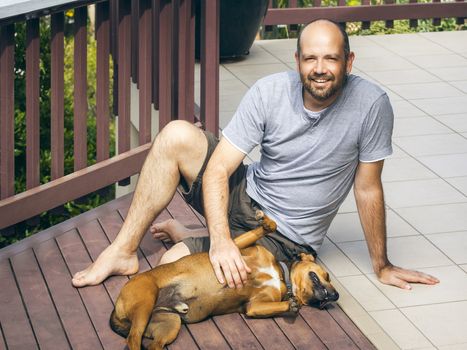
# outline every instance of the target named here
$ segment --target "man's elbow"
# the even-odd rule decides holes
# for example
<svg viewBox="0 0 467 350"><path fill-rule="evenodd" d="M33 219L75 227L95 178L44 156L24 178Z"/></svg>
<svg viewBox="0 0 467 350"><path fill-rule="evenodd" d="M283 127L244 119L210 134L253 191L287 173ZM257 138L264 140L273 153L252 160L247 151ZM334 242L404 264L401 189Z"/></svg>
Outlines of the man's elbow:
<svg viewBox="0 0 467 350"><path fill-rule="evenodd" d="M380 181L379 183L369 184L363 184L365 185L355 183L354 186L354 195L357 201L366 200L376 198L382 198L384 194L383 187Z"/></svg>
<svg viewBox="0 0 467 350"><path fill-rule="evenodd" d="M202 183L207 183L211 181L221 181L227 179L228 179L229 176L228 171L223 165L218 163L208 162L202 178Z"/></svg>

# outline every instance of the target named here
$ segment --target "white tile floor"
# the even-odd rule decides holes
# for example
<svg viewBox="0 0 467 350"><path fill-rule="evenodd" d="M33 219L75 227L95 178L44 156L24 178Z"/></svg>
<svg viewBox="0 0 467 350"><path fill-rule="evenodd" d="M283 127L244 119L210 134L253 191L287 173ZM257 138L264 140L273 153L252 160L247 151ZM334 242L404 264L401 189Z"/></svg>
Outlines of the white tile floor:
<svg viewBox="0 0 467 350"><path fill-rule="evenodd" d="M372 270L353 195L349 195L330 228L328 236L319 253L320 259L330 271L341 294L340 303L343 308L379 349L467 349L467 31L356 37L351 37L351 49L356 52L355 73L380 84L389 94L395 113L394 154L386 163L383 175L387 208L388 248L390 259L396 264L435 275L442 281L436 286L414 285L411 292L380 284ZM221 129L229 121L245 92L257 79L268 74L294 68L295 40L256 41L249 57L238 62L226 62L221 66L220 117ZM249 161L259 159L260 154L258 148L249 155Z"/></svg>

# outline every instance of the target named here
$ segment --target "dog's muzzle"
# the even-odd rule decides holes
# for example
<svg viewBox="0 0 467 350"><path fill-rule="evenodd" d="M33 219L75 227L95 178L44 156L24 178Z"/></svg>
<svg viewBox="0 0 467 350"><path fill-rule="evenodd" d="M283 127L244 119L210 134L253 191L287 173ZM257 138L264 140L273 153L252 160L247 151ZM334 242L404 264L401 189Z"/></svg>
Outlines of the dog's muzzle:
<svg viewBox="0 0 467 350"><path fill-rule="evenodd" d="M317 307L323 309L329 302L333 302L338 300L339 296L338 292L332 288L326 288L320 281L318 276L314 272L310 272L310 277L312 281L313 285L313 296L308 300L308 305Z"/></svg>

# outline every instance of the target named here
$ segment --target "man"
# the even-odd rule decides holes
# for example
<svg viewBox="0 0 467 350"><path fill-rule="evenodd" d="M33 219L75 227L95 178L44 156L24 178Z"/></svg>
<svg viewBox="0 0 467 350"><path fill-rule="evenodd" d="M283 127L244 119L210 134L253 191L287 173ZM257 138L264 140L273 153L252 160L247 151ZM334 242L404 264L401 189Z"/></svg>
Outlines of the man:
<svg viewBox="0 0 467 350"><path fill-rule="evenodd" d="M132 274L138 270L136 250L147 228L170 201L180 183L187 201L206 216L210 237L181 237L174 239L176 235L195 235L171 222L152 229L156 234L165 231L175 241L182 239L163 255L161 263L166 263L195 252L209 250L210 259L219 282L240 288L250 272L231 236L254 226L254 210L260 208L278 223L278 232L259 241L280 260L287 259L300 252L315 253L321 244L331 221L353 184L356 202L375 273L381 282L410 290L409 282L432 284L439 283L435 277L393 266L387 258L384 202L381 175L384 159L392 153L391 142L393 115L387 95L375 85L350 74L354 57L349 48L347 35L336 23L326 20L317 20L307 25L299 36L296 55L297 71L277 74L259 80L247 93L219 143L212 136L185 122L172 122L158 135L143 167L127 218L115 242L102 253L94 264L74 276L73 283L77 287L99 283L112 274ZM262 147L261 161L249 167L241 165L245 155L259 143Z"/></svg>

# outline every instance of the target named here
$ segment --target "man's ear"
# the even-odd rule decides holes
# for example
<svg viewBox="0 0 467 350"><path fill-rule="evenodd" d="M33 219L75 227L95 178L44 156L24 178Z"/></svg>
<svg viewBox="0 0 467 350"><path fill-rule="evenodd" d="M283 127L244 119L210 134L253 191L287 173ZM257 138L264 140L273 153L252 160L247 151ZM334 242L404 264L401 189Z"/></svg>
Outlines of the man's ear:
<svg viewBox="0 0 467 350"><path fill-rule="evenodd" d="M296 68L297 72L300 72L300 68L299 61L300 59L298 51L295 51L295 55L294 55L296 63Z"/></svg>
<svg viewBox="0 0 467 350"><path fill-rule="evenodd" d="M354 52L351 51L349 54L347 61L346 69L346 73L349 74L351 73L353 65L353 62L355 58L355 56Z"/></svg>
<svg viewBox="0 0 467 350"><path fill-rule="evenodd" d="M314 262L315 260L314 256L310 254L300 253L300 259L301 261L305 261Z"/></svg>

